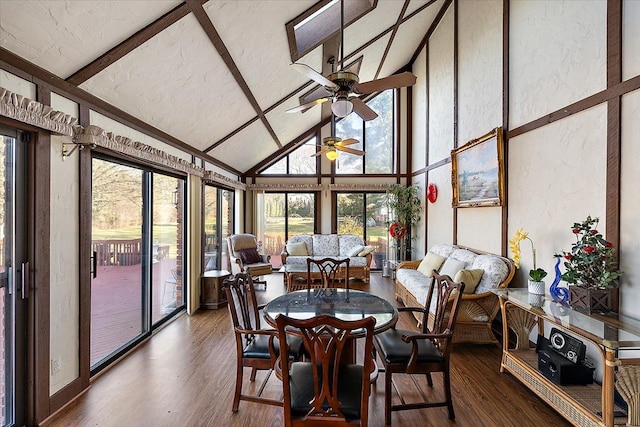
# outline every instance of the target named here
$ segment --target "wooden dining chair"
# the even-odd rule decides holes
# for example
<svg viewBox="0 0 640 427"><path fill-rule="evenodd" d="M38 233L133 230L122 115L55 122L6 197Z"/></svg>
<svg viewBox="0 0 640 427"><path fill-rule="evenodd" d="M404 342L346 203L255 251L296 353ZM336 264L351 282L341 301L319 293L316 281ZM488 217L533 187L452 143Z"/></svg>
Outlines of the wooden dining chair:
<svg viewBox="0 0 640 427"><path fill-rule="evenodd" d="M427 321L422 321L422 331L419 332L392 328L375 336L374 345L384 366L385 376L385 425L391 425L391 411L447 406L450 420L455 418L451 395L449 366L450 352L455 322L460 300L465 286L464 283L456 283L448 276L440 276L434 269L433 277L427 297L425 307L400 307L398 311L421 312L427 320L433 297L435 300L435 314L432 329L428 330ZM433 387L431 372L443 372L445 400L438 402L427 402L407 403L401 398L401 404L395 405L391 404L392 374L425 374L428 386ZM451 300L451 309L447 312L447 305Z"/></svg>
<svg viewBox="0 0 640 427"><path fill-rule="evenodd" d="M329 258L319 259L307 258L307 288L335 288L340 286L339 282L344 279L344 288L349 289L349 268L350 258L340 259ZM319 284L316 286L312 280L319 279Z"/></svg>
<svg viewBox="0 0 640 427"><path fill-rule="evenodd" d="M240 400L282 406L282 401L261 397L262 392L269 378L280 351L277 331L273 329L262 329L260 320L262 307L257 304L254 286L251 275L246 273L239 273L224 280L223 287L226 294L231 319L235 334L237 359L236 383L232 411L237 413ZM250 380L255 381L257 370L269 370L256 396L242 394L243 373L246 366L251 368ZM291 336L287 344L289 359L298 361L302 355L302 338Z"/></svg>
<svg viewBox="0 0 640 427"><path fill-rule="evenodd" d="M280 339L280 354L286 354L289 346L283 338L289 333L295 333L302 336L309 361L288 363L283 360L276 366L283 383L285 427L330 425L331 426L345 426L358 425L366 427L368 423L368 405L370 393L370 373L373 369L372 339L376 318L370 317L353 321L344 321L328 315L322 315L303 320L296 320L280 314L276 319L277 328ZM362 365L344 362L343 354L354 339L354 333L358 336L364 335L364 360Z"/></svg>

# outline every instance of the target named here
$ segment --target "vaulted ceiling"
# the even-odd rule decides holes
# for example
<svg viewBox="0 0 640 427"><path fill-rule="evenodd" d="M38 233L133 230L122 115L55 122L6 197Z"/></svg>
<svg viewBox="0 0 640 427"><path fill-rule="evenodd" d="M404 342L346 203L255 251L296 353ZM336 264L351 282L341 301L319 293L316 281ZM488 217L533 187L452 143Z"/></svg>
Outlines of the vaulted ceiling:
<svg viewBox="0 0 640 427"><path fill-rule="evenodd" d="M299 104L300 97L318 85L293 69L286 24L323 1L305 0L180 1L176 0L112 1L12 1L0 0L0 47L40 67L214 159L230 171L243 173L255 166L319 123L329 114L327 108L315 107L303 113L285 113ZM360 82L390 75L409 65L445 0L371 0L375 8L343 29L345 65L362 57L359 73ZM338 56L339 37L338 33L297 60L326 75L331 68L326 62L329 56Z"/></svg>

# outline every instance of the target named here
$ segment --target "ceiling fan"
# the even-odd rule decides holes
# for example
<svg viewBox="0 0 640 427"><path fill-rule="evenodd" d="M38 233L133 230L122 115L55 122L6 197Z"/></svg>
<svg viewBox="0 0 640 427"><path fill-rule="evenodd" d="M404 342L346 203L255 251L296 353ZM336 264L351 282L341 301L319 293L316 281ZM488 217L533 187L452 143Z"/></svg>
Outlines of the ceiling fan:
<svg viewBox="0 0 640 427"><path fill-rule="evenodd" d="M326 77L305 64L297 63L290 64L294 69L323 86L326 91L326 95L308 102L302 105L286 110L288 113L301 112L332 99L333 101L331 107L333 114L338 117L345 117L354 111L365 121L372 120L377 117L377 113L370 108L359 96L389 89L410 86L416 83L416 77L410 72L405 72L387 77L360 83L358 75L354 71L344 69L344 0L341 0L341 17L340 28L341 42L340 46L341 53L340 70L333 72Z"/></svg>
<svg viewBox="0 0 640 427"><path fill-rule="evenodd" d="M313 157L318 156L325 154L328 159L332 161L337 159L338 155L338 151L342 151L348 153L360 156L364 155L366 153L363 151L350 148L346 146L356 144L360 141L353 138L342 140L341 138L333 136L323 138L322 144L322 149L311 156Z"/></svg>

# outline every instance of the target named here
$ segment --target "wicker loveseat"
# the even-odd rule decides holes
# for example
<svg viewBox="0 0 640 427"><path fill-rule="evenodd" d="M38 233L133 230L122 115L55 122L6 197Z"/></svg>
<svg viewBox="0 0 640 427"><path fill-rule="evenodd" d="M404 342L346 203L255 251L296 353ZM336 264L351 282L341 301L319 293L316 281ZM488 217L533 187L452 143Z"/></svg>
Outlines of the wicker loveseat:
<svg viewBox="0 0 640 427"><path fill-rule="evenodd" d="M494 288L504 288L508 286L515 273L515 265L511 259L469 248L447 244L437 244L428 251L446 258L451 258L466 264L465 269L483 270L481 278L473 293L467 293L463 294L458 312L454 337L454 342L491 343L499 344L491 330L491 324L499 309L499 303L497 298L490 290ZM397 269L395 298L408 306L424 306L431 278L426 276L417 270L422 260L404 262L398 265ZM431 313L430 322L434 319ZM423 320L417 319L419 323Z"/></svg>
<svg viewBox="0 0 640 427"><path fill-rule="evenodd" d="M306 262L307 258L321 259L324 258L350 258L349 271L351 278L357 278L362 280L368 282L370 278L370 267L373 255L369 252L363 255L357 255L361 252L373 251L373 248L365 246L364 240L358 236L349 234L317 234L313 235L300 235L292 236L286 243L281 254L283 264L297 264L302 265L306 268Z"/></svg>

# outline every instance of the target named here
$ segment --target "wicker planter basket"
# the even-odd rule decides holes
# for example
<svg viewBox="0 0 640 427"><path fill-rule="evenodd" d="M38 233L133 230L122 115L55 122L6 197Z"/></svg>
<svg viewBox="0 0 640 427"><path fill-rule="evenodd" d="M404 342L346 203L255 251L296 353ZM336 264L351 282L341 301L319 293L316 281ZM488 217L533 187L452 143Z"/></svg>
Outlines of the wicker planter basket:
<svg viewBox="0 0 640 427"><path fill-rule="evenodd" d="M591 289L575 285L569 286L570 296L569 303L572 308L589 313L599 312L607 314L612 312L617 314L619 307L619 288L603 289Z"/></svg>

